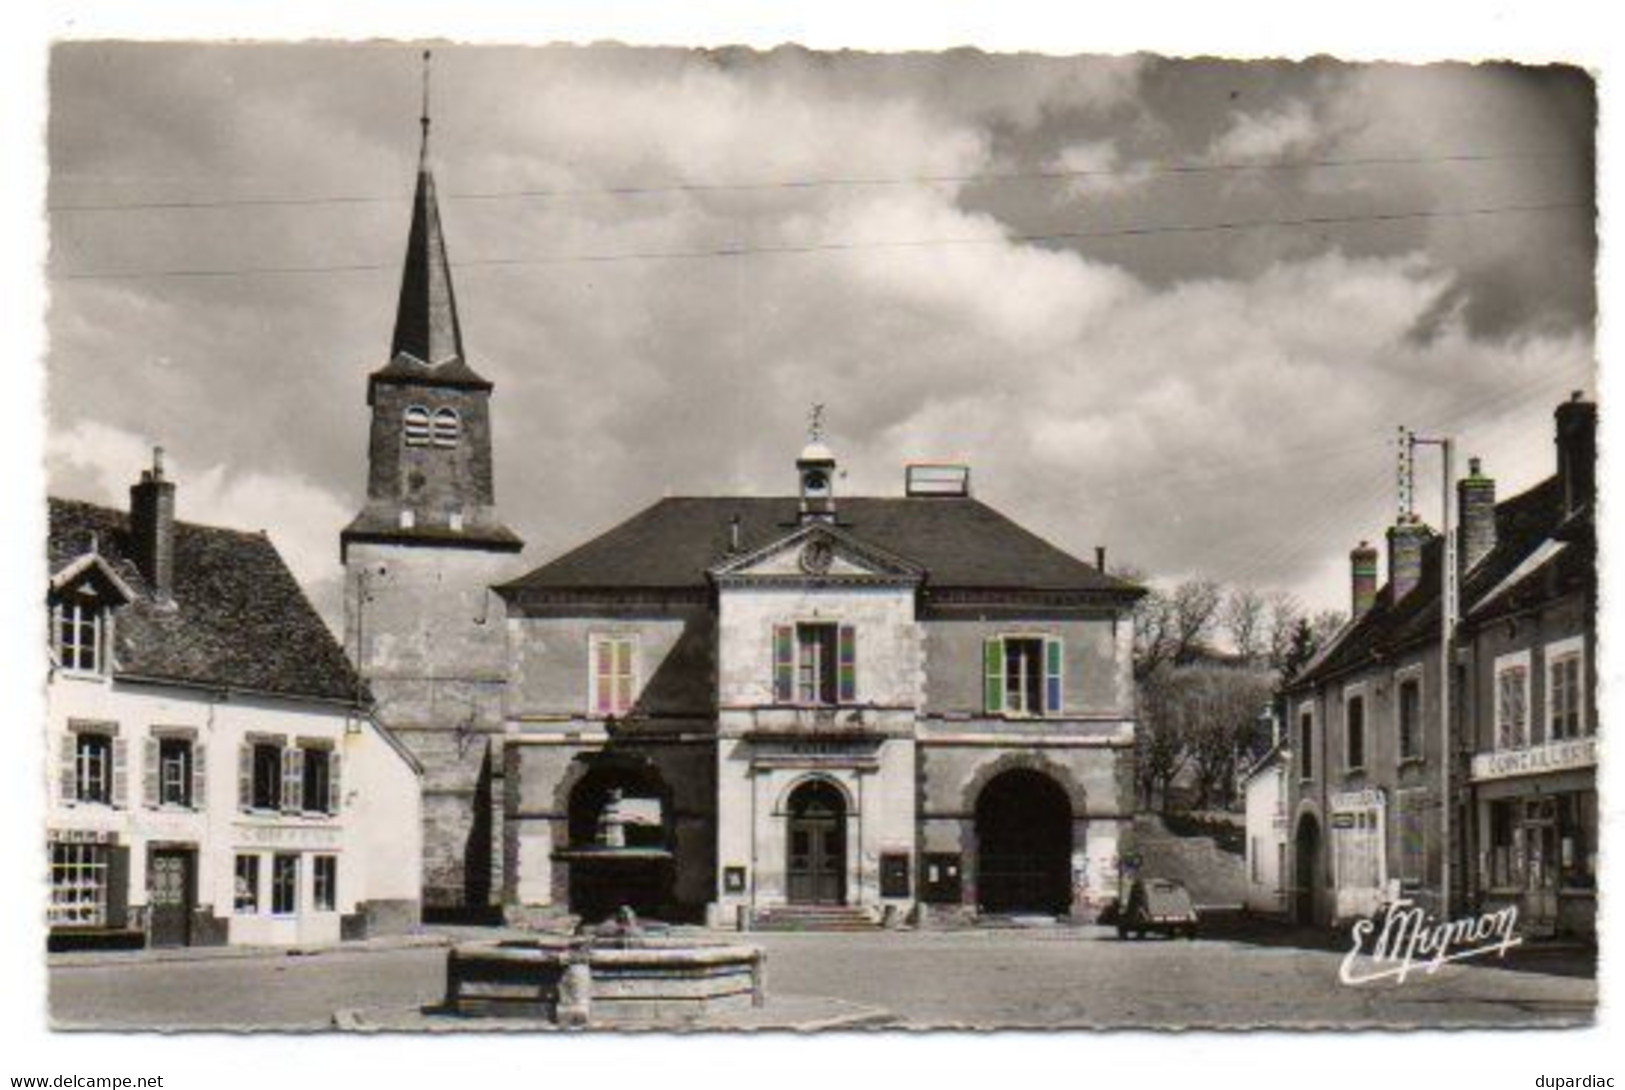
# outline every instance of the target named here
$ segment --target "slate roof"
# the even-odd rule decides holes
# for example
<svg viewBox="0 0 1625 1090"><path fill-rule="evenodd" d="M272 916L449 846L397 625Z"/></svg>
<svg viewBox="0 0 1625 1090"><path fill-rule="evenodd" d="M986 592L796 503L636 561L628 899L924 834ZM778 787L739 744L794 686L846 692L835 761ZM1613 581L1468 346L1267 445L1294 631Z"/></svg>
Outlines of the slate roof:
<svg viewBox="0 0 1625 1090"><path fill-rule="evenodd" d="M136 593L136 600L116 613L115 675L226 687L280 695L352 702L362 692L346 655L303 592L266 535L177 521L175 525L173 605L155 603L149 586L133 560L127 512L80 501L49 499L48 564L53 574L90 550L93 534L97 552Z"/></svg>
<svg viewBox="0 0 1625 1090"><path fill-rule="evenodd" d="M1374 606L1344 629L1332 645L1288 686L1297 691L1361 669L1419 643L1438 638L1440 624L1442 539L1437 534L1424 546L1422 579L1400 602L1391 602L1387 584L1379 591ZM1460 587L1461 613L1466 619L1477 620L1472 613L1484 596L1498 586L1565 521L1562 480L1555 474L1525 492L1496 504L1497 545L1469 572Z"/></svg>
<svg viewBox="0 0 1625 1090"><path fill-rule="evenodd" d="M925 569L927 585L938 588L1093 591L1133 597L1141 588L1101 572L1035 535L980 501L969 498L855 498L842 498L837 505L837 528ZM498 589L506 591L529 589L680 589L708 587L707 570L729 557L730 521L740 519L740 553L749 553L793 532L798 525L799 499L786 497L681 497L661 499L605 533Z"/></svg>

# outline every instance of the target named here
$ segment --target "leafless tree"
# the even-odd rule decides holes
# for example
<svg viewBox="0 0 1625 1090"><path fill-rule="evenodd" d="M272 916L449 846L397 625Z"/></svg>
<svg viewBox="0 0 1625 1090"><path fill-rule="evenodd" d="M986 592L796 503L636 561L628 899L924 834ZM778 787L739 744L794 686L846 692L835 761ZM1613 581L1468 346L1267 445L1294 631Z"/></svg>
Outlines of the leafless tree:
<svg viewBox="0 0 1625 1090"><path fill-rule="evenodd" d="M1277 591L1270 594L1266 600L1268 633L1268 665L1279 673L1285 668L1292 648L1294 633L1299 621L1304 615L1301 603L1289 592Z"/></svg>
<svg viewBox="0 0 1625 1090"><path fill-rule="evenodd" d="M1269 616L1265 597L1259 592L1250 588L1238 587L1231 590L1224 600L1221 613L1221 623L1229 637L1236 653L1246 665L1263 659L1267 645Z"/></svg>

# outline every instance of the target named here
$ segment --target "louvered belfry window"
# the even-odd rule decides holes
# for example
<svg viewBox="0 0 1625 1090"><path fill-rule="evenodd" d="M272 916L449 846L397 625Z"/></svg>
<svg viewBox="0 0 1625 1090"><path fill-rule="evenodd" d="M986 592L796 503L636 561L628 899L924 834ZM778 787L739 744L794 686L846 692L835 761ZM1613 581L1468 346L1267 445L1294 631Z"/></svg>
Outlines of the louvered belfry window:
<svg viewBox="0 0 1625 1090"><path fill-rule="evenodd" d="M431 430L432 444L437 447L452 448L459 444L461 432L461 420L459 414L451 408L439 408L433 415Z"/></svg>
<svg viewBox="0 0 1625 1090"><path fill-rule="evenodd" d="M404 427L405 441L408 446L427 446L431 439L431 418L428 408L415 405L407 408L404 414Z"/></svg>

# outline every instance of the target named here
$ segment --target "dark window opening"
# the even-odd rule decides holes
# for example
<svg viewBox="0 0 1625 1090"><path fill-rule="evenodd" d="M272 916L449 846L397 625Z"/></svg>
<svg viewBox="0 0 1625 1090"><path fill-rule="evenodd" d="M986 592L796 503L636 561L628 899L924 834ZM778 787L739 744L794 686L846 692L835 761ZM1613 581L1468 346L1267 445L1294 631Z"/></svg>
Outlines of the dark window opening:
<svg viewBox="0 0 1625 1090"><path fill-rule="evenodd" d="M270 743L258 743L253 746L252 771L252 789L251 804L254 809L265 810L275 810L280 808L282 801L282 750L280 746Z"/></svg>

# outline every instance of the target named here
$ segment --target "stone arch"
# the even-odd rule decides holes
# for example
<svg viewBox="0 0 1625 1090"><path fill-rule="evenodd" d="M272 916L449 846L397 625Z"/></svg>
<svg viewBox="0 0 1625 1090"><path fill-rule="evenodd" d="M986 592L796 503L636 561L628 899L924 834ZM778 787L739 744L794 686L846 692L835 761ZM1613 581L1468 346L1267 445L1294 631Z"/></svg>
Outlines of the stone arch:
<svg viewBox="0 0 1625 1090"><path fill-rule="evenodd" d="M1324 828L1317 808L1312 805L1301 804L1293 826L1291 888L1293 892L1292 914L1296 923L1313 925L1319 917L1327 851Z"/></svg>
<svg viewBox="0 0 1625 1090"><path fill-rule="evenodd" d="M823 773L815 772L799 776L789 782L780 792L776 798L771 813L775 816L784 816L788 814L791 797L800 789L814 783L826 784L835 790L842 797L846 814L850 816L857 816L860 812L857 800L852 791L839 778Z"/></svg>
<svg viewBox="0 0 1625 1090"><path fill-rule="evenodd" d="M1025 770L1044 774L1056 782L1068 799L1074 820L1082 819L1088 813L1087 792L1069 768L1037 751L1024 750L1004 753L978 766L963 788L961 794L961 813L974 814L980 794L992 780L1004 773L1015 770Z"/></svg>

